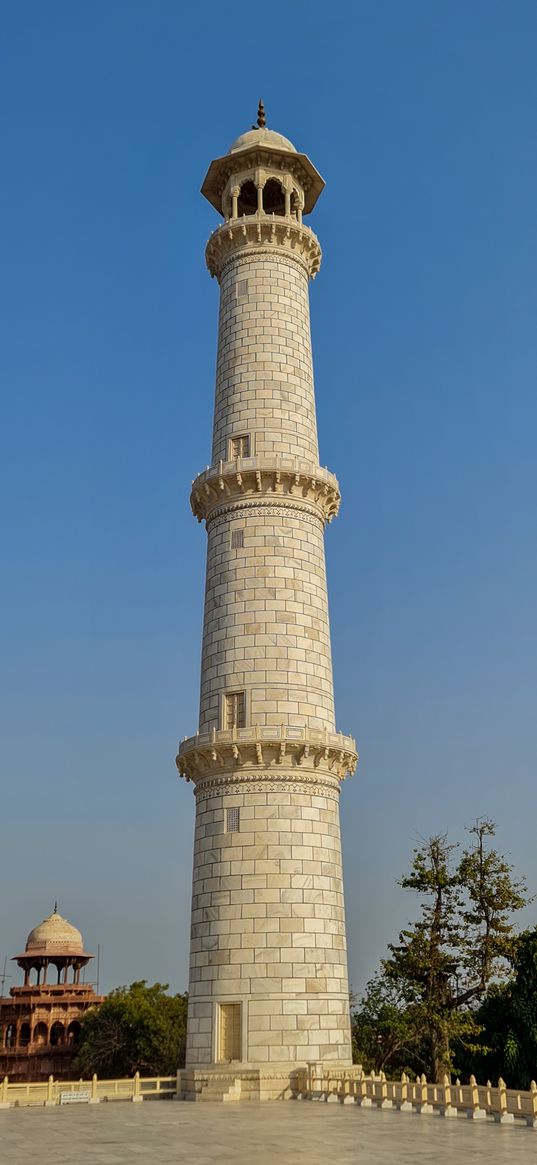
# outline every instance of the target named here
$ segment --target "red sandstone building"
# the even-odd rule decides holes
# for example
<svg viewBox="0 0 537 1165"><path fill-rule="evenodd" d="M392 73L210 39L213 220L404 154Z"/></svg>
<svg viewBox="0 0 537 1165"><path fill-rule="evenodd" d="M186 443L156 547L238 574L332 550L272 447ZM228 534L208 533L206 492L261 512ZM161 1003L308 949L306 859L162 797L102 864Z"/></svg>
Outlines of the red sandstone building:
<svg viewBox="0 0 537 1165"><path fill-rule="evenodd" d="M10 988L10 997L0 998L0 1078L7 1076L13 1081L37 1080L53 1076L57 1079L67 1079L72 1075L73 1063L80 1034L80 1020L88 1008L100 1004L104 997L95 994L92 985L80 981L81 971L94 956L85 951L81 933L58 913L56 906L53 913L29 933L24 953L13 957L24 972L24 984Z"/></svg>

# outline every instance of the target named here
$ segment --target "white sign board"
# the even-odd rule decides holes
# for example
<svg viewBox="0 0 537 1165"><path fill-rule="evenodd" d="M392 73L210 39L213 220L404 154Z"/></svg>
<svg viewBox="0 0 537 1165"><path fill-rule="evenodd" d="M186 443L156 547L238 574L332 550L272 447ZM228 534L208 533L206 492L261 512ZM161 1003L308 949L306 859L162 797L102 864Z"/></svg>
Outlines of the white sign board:
<svg viewBox="0 0 537 1165"><path fill-rule="evenodd" d="M65 1091L60 1093L60 1105L71 1103L89 1103L91 1096L90 1090L79 1090L77 1091Z"/></svg>

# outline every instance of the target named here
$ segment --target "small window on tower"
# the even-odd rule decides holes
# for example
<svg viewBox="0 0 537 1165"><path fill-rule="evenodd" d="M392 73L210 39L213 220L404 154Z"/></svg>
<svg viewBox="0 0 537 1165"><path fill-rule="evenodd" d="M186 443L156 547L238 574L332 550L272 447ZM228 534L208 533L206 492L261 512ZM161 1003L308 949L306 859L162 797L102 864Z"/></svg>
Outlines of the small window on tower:
<svg viewBox="0 0 537 1165"><path fill-rule="evenodd" d="M248 295L248 279L242 279L237 282L236 287L236 298L242 298Z"/></svg>
<svg viewBox="0 0 537 1165"><path fill-rule="evenodd" d="M238 832L240 829L240 811L239 807L235 807L226 809L226 832Z"/></svg>
<svg viewBox="0 0 537 1165"><path fill-rule="evenodd" d="M245 691L227 693L225 696L225 706L224 725L225 729L230 730L237 728L244 728L246 725L246 706Z"/></svg>
<svg viewBox="0 0 537 1165"><path fill-rule="evenodd" d="M244 528L239 528L232 531L231 536L231 549L237 549L244 547Z"/></svg>
<svg viewBox="0 0 537 1165"><path fill-rule="evenodd" d="M250 438L249 434L242 434L232 438L230 442L230 459L232 460L241 457L250 457Z"/></svg>

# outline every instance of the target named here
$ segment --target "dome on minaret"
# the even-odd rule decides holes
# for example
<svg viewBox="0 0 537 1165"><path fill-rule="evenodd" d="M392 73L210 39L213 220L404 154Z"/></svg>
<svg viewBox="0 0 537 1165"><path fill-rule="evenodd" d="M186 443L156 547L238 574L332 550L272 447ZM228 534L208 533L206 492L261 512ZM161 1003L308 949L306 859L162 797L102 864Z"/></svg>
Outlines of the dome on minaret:
<svg viewBox="0 0 537 1165"><path fill-rule="evenodd" d="M260 146L297 153L296 148L289 139L275 131L265 127L252 129L239 136L229 149L228 154L235 154L241 150L255 146Z"/></svg>
<svg viewBox="0 0 537 1165"><path fill-rule="evenodd" d="M260 98L257 116L257 124L244 134L240 135L229 149L228 154L234 154L242 150L258 146L297 153L296 149L292 143L282 135L268 128L266 124L266 116L264 102Z"/></svg>
<svg viewBox="0 0 537 1165"><path fill-rule="evenodd" d="M82 935L80 931L59 914L56 905L52 913L32 930L28 936L25 947L25 952L29 954L40 952L54 954L84 954L84 945Z"/></svg>

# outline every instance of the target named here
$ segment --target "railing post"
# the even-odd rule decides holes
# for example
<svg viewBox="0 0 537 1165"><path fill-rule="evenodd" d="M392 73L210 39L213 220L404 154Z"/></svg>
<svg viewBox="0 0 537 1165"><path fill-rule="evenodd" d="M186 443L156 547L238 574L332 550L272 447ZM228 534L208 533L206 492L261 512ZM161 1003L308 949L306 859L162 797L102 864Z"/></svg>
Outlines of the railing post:
<svg viewBox="0 0 537 1165"><path fill-rule="evenodd" d="M328 1074L327 1079L327 1092L326 1099L328 1103L339 1103L340 1098L339 1096L340 1080L336 1077L333 1082L334 1087L332 1089L331 1084L330 1077Z"/></svg>
<svg viewBox="0 0 537 1165"><path fill-rule="evenodd" d="M507 1104L507 1086L505 1081L501 1077L497 1084L497 1110L494 1116L494 1120L501 1124L513 1124L515 1117L515 1113L510 1113Z"/></svg>
<svg viewBox="0 0 537 1165"><path fill-rule="evenodd" d="M97 1093L97 1081L98 1079L97 1074L93 1074L91 1082L91 1086L90 1091L91 1093L89 1103L92 1104L96 1104L100 1103L100 1099Z"/></svg>
<svg viewBox="0 0 537 1165"><path fill-rule="evenodd" d="M312 1100L318 1100L322 1099L322 1093L321 1089L322 1081L319 1080L319 1070L316 1062L309 1062L309 1092Z"/></svg>
<svg viewBox="0 0 537 1165"><path fill-rule="evenodd" d="M385 1073L381 1070L380 1075L380 1096L379 1107L382 1109L389 1109L393 1108L393 1101L388 1098L388 1087Z"/></svg>
<svg viewBox="0 0 537 1165"><path fill-rule="evenodd" d="M45 1103L44 1101L45 1106L51 1106L55 1104L54 1097L54 1079L52 1075L49 1075L47 1083L47 1093Z"/></svg>
<svg viewBox="0 0 537 1165"><path fill-rule="evenodd" d="M452 1117L457 1116L457 1108L452 1105L451 1082L447 1074L443 1077L443 1104L441 1110L441 1115L445 1117Z"/></svg>
<svg viewBox="0 0 537 1165"><path fill-rule="evenodd" d="M140 1083L140 1074L138 1070L134 1075L133 1084L133 1089L132 1102L139 1102L143 1101L143 1095L141 1094Z"/></svg>
<svg viewBox="0 0 537 1165"><path fill-rule="evenodd" d="M10 1106L8 1098L8 1076L5 1076L0 1087L0 1109L9 1108Z"/></svg>
<svg viewBox="0 0 537 1165"><path fill-rule="evenodd" d="M530 1114L527 1120L528 1127L537 1128L537 1084L533 1079L530 1084Z"/></svg>
<svg viewBox="0 0 537 1165"><path fill-rule="evenodd" d="M470 1099L471 1107L468 1111L468 1115L469 1119L478 1120L486 1118L486 1110L480 1107L479 1092L479 1088L475 1076L471 1075L469 1083L470 1087Z"/></svg>
<svg viewBox="0 0 537 1165"><path fill-rule="evenodd" d="M398 1106L399 1111L404 1112L412 1111L412 1104L408 1098L408 1076L403 1072L401 1077L400 1098Z"/></svg>
<svg viewBox="0 0 537 1165"><path fill-rule="evenodd" d="M368 1090L367 1088L368 1080L360 1065L359 1066L359 1073L357 1083L358 1086L357 1105L361 1107L372 1107L372 1101L370 1096L368 1096Z"/></svg>
<svg viewBox="0 0 537 1165"><path fill-rule="evenodd" d="M420 1113L433 1113L433 1106L429 1103L428 1096L428 1088L426 1076L422 1074L417 1083L418 1103L415 1110Z"/></svg>
<svg viewBox="0 0 537 1165"><path fill-rule="evenodd" d="M355 1081L353 1077L349 1076L345 1076L343 1080L343 1104L347 1105L355 1103Z"/></svg>

